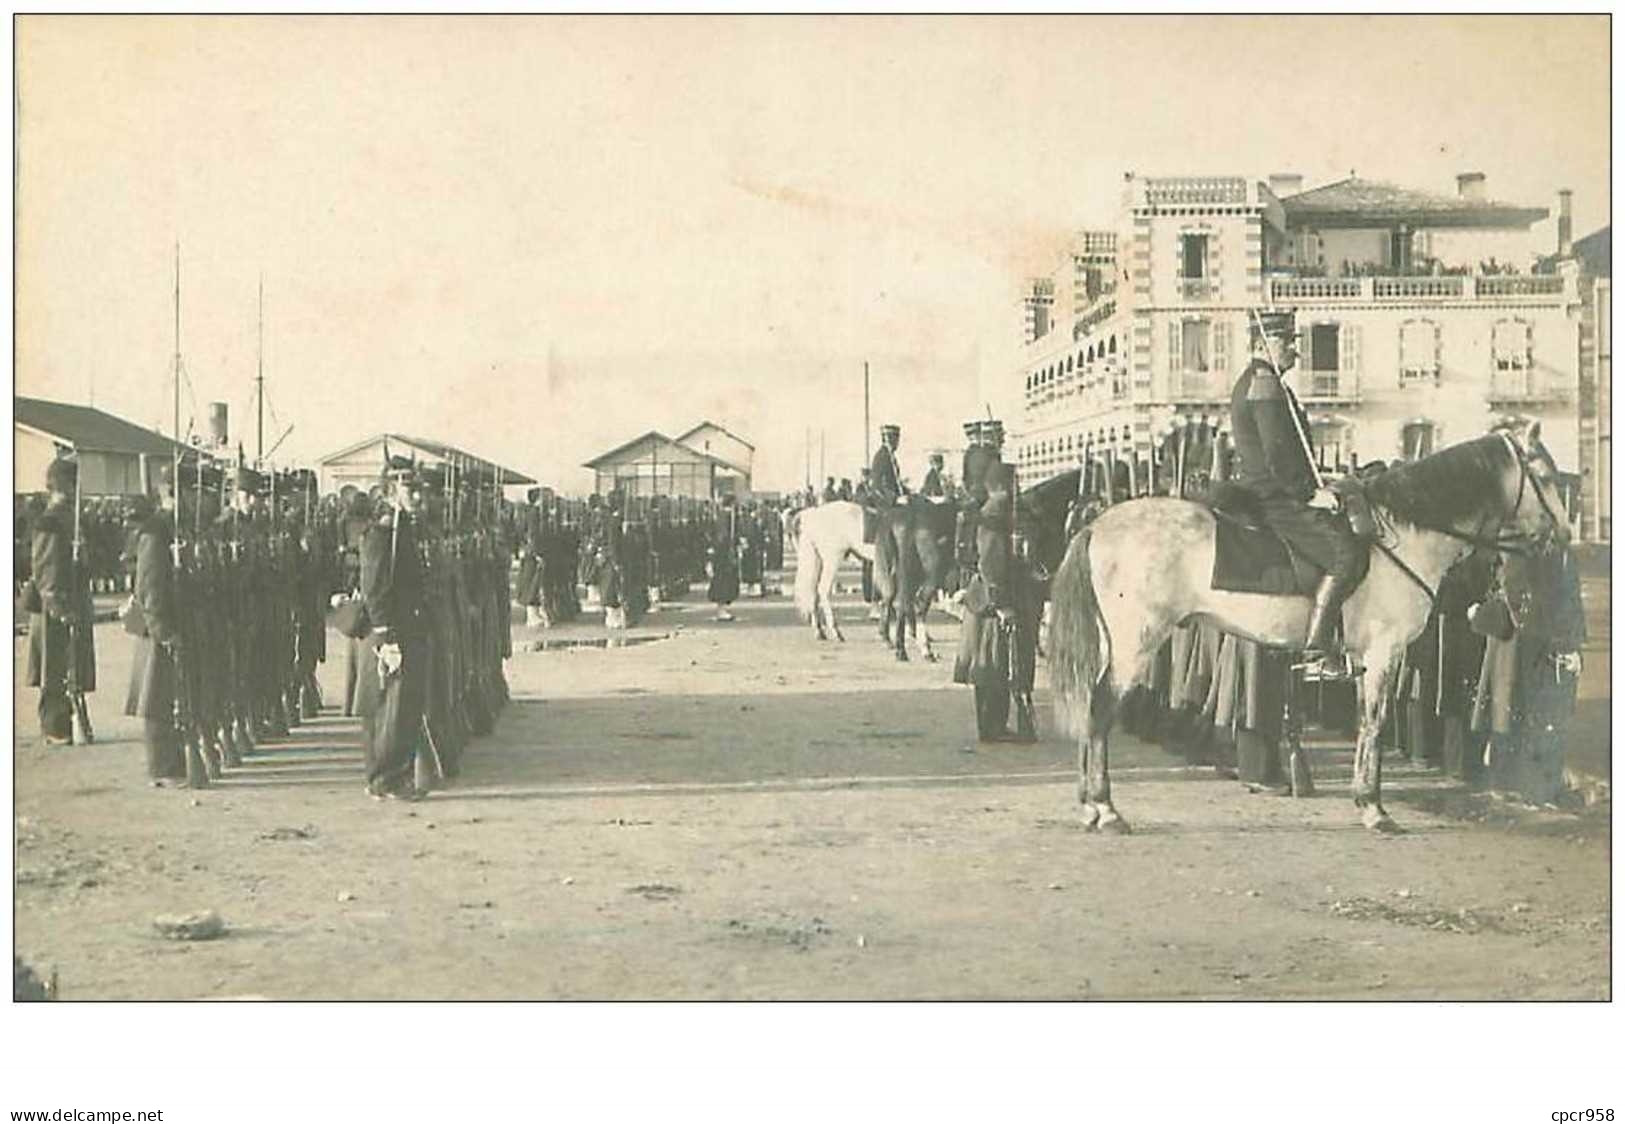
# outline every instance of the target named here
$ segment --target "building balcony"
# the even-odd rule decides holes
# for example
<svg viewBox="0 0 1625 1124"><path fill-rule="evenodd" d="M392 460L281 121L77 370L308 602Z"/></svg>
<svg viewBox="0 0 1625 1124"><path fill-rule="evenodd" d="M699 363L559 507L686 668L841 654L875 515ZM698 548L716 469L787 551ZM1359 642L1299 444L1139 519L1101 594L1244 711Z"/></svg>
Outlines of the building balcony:
<svg viewBox="0 0 1625 1124"><path fill-rule="evenodd" d="M1218 293L1218 285L1216 281L1210 278L1197 278L1181 277L1179 281L1179 294L1181 299L1187 301L1203 301L1215 298Z"/></svg>
<svg viewBox="0 0 1625 1124"><path fill-rule="evenodd" d="M1343 302L1365 304L1468 301L1493 303L1507 301L1561 304L1579 299L1571 278L1561 275L1501 275L1373 275L1341 278L1273 276L1267 280L1268 301L1272 304Z"/></svg>
<svg viewBox="0 0 1625 1124"><path fill-rule="evenodd" d="M1304 370L1295 381L1300 401L1322 405L1341 404L1354 404L1360 402L1360 386L1357 372L1334 370Z"/></svg>
<svg viewBox="0 0 1625 1124"><path fill-rule="evenodd" d="M1492 370L1488 399L1491 405L1532 405L1568 402L1571 396L1569 388L1559 384L1546 373L1525 368Z"/></svg>

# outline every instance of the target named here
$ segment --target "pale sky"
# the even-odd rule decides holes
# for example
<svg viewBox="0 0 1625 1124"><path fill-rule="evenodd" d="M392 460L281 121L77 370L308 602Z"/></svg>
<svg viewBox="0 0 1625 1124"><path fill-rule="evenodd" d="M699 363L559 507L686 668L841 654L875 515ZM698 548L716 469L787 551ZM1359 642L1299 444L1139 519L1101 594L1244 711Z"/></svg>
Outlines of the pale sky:
<svg viewBox="0 0 1625 1124"><path fill-rule="evenodd" d="M873 421L904 426L903 467L917 480L927 445L957 442L959 422L1012 384L1021 280L1054 264L1073 228L1111 223L1123 174L1304 174L1310 187L1350 172L1448 193L1459 170L1485 171L1490 196L1554 209L1557 188L1574 188L1576 236L1608 223L1608 21L1599 17L1185 17L18 18L17 393L84 402L169 431L173 243L182 253L183 423L224 399L251 455L256 281L264 273L268 433L295 425L277 459L304 462L384 429L444 438L574 491L591 484L578 463L652 427L674 434L707 416L757 445L757 488L799 486L809 429L815 474L823 431L829 474L854 475L861 455L863 360L873 371Z"/></svg>

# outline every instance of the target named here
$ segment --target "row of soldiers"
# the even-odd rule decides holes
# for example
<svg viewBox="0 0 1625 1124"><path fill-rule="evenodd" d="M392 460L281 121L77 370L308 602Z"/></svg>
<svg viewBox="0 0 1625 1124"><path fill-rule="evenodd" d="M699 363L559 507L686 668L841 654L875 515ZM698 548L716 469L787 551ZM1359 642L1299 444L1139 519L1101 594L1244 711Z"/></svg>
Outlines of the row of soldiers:
<svg viewBox="0 0 1625 1124"><path fill-rule="evenodd" d="M196 456L158 468L156 499L132 530L133 592L119 614L136 641L125 714L142 719L149 774L155 784L202 785L318 713L323 703L315 669L327 657L328 610L346 636L348 652L343 712L369 714L368 679L377 680L378 659L369 615L367 549L398 509L389 485L317 499L315 474L306 470L269 473L207 462ZM391 557L420 576L422 603L413 615L427 644L424 735L434 737L433 767L413 787L454 774L467 738L487 731L508 695L501 662L512 652L509 631L511 537L496 481L465 478L457 493L428 471L415 484L430 510ZM92 738L85 696L96 689L91 568L85 565L87 506L79 500L77 462L65 455L48 467L46 501L30 521L29 577L20 591L30 619L29 684L40 688L40 729L48 745Z"/></svg>
<svg viewBox="0 0 1625 1124"><path fill-rule="evenodd" d="M616 491L605 497L591 496L578 543L577 565L572 578L593 591L612 625L634 624L662 600L685 596L693 582L711 577L710 598L721 606L720 619L728 619L726 606L738 597L741 584L764 596L767 572L783 568L784 522L776 503L749 501L738 505L730 495L716 501L677 497L626 497ZM545 599L534 623L548 624ZM544 554L538 565L544 577L549 568Z"/></svg>
<svg viewBox="0 0 1625 1124"><path fill-rule="evenodd" d="M150 513L151 505L144 497L101 497L82 501L80 507L80 564L92 593L127 591L133 578L133 556L134 536L142 520ZM14 581L20 587L31 575L34 531L50 503L49 492L19 497L14 517Z"/></svg>

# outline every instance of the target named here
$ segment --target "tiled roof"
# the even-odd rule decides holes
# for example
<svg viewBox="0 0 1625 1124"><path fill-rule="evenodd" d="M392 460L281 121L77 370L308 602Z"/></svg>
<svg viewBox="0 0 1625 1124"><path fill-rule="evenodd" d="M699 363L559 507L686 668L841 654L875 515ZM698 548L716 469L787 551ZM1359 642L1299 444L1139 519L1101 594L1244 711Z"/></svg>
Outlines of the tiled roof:
<svg viewBox="0 0 1625 1124"><path fill-rule="evenodd" d="M14 397L14 422L45 433L82 451L115 452L172 456L177 443L168 437L92 407L30 398Z"/></svg>
<svg viewBox="0 0 1625 1124"><path fill-rule="evenodd" d="M1526 226L1549 216L1546 208L1532 208L1497 200L1464 198L1458 195L1437 194L1383 182L1351 177L1280 200L1290 226L1334 217L1361 220L1373 223L1414 219L1437 225L1464 226Z"/></svg>

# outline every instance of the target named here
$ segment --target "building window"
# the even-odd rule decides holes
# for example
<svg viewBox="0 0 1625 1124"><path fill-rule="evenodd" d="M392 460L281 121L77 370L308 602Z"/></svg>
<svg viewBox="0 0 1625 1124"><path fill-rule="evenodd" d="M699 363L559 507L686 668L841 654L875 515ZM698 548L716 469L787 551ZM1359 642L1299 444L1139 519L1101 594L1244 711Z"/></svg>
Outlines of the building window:
<svg viewBox="0 0 1625 1124"><path fill-rule="evenodd" d="M1526 371L1531 365L1530 324L1521 320L1500 320L1493 325L1492 346L1494 366L1497 371Z"/></svg>
<svg viewBox="0 0 1625 1124"><path fill-rule="evenodd" d="M1422 380L1438 380L1440 372L1440 327L1438 323L1424 319L1410 319L1403 322L1400 329L1400 380L1402 384Z"/></svg>
<svg viewBox="0 0 1625 1124"><path fill-rule="evenodd" d="M1181 325L1181 357L1182 369L1186 371L1205 372L1210 369L1211 347L1211 324L1205 319L1184 320Z"/></svg>
<svg viewBox="0 0 1625 1124"><path fill-rule="evenodd" d="M1117 350L1116 345L1115 335L1111 335L1108 340L1108 353L1115 355Z"/></svg>
<svg viewBox="0 0 1625 1124"><path fill-rule="evenodd" d="M1390 231L1388 250L1388 265L1396 272L1404 272L1411 268L1413 258L1412 247L1412 232L1404 227Z"/></svg>
<svg viewBox="0 0 1625 1124"><path fill-rule="evenodd" d="M1309 329L1308 365L1312 372L1336 372L1339 366L1339 325L1335 323L1315 323Z"/></svg>
<svg viewBox="0 0 1625 1124"><path fill-rule="evenodd" d="M1204 234L1185 233L1181 235L1181 278L1188 280L1203 280L1207 274L1206 267L1208 236Z"/></svg>
<svg viewBox="0 0 1625 1124"><path fill-rule="evenodd" d="M1434 452L1436 440L1436 425L1423 419L1405 424L1401 432L1401 457L1407 461L1414 461L1429 456Z"/></svg>

